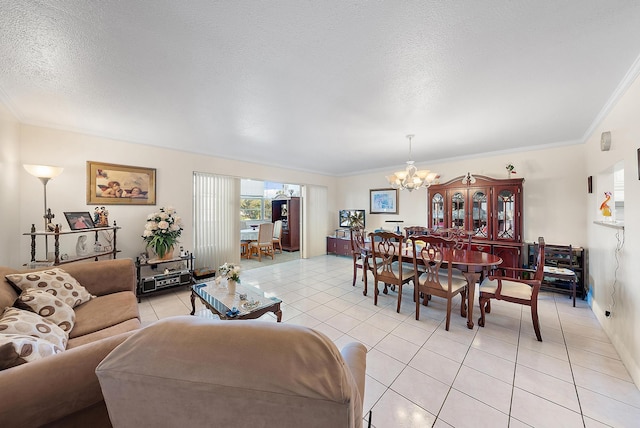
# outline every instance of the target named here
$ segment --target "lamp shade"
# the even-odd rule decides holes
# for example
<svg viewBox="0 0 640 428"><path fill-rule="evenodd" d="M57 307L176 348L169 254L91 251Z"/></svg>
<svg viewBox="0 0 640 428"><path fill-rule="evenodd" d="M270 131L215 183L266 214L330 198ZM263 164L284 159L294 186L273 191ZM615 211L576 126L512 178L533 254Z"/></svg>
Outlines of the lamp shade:
<svg viewBox="0 0 640 428"><path fill-rule="evenodd" d="M23 164L23 166L26 171L33 176L39 178L44 178L51 179L60 175L63 171L62 167L42 165Z"/></svg>

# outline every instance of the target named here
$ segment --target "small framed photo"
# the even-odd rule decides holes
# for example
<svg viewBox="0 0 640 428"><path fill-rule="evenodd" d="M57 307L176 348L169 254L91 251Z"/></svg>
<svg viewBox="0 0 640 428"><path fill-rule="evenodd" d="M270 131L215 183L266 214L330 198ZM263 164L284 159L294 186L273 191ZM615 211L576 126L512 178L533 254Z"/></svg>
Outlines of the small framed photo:
<svg viewBox="0 0 640 428"><path fill-rule="evenodd" d="M370 214L398 214L398 189L387 188L385 189L370 189Z"/></svg>
<svg viewBox="0 0 640 428"><path fill-rule="evenodd" d="M133 166L121 165L87 161L87 205L156 205L156 169Z"/></svg>
<svg viewBox="0 0 640 428"><path fill-rule="evenodd" d="M66 218L71 230L76 230L91 229L95 228L95 226L91 216L88 212L63 212Z"/></svg>

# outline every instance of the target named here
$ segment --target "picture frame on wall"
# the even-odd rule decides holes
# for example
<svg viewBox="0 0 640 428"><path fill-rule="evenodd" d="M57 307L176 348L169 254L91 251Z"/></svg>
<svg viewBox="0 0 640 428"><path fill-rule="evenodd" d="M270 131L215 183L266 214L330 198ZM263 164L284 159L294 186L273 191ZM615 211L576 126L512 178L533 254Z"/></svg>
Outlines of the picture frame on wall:
<svg viewBox="0 0 640 428"><path fill-rule="evenodd" d="M143 167L113 164L91 161L87 161L87 204L108 205L156 205L156 169Z"/></svg>
<svg viewBox="0 0 640 428"><path fill-rule="evenodd" d="M398 189L388 188L383 189L370 189L370 214L398 214Z"/></svg>
<svg viewBox="0 0 640 428"><path fill-rule="evenodd" d="M94 229L95 225L89 212L64 212L65 217L68 223L71 230L77 230Z"/></svg>

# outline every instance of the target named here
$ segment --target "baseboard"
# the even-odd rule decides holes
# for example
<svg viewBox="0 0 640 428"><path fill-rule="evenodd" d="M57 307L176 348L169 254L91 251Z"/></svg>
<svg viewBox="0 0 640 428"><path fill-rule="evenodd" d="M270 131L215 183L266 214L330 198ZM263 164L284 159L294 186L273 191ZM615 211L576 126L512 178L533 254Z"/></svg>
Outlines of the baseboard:
<svg viewBox="0 0 640 428"><path fill-rule="evenodd" d="M611 333L611 323L605 314L605 310L601 308L595 300L590 299L592 310L614 347L637 388L640 389L640 367L623 342L620 337Z"/></svg>

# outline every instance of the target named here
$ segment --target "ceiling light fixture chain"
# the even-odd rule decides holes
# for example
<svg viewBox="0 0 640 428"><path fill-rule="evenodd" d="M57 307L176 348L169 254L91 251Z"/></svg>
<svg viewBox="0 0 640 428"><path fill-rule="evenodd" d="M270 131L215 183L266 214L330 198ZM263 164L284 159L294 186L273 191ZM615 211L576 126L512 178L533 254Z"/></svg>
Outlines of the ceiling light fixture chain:
<svg viewBox="0 0 640 428"><path fill-rule="evenodd" d="M416 136L413 134L409 134L405 136L409 141L409 160L406 162L407 166L404 171L398 171L386 177L386 178L391 186L396 189L412 191L417 189L429 187L432 184L439 178L439 174L428 170L418 170L414 164L412 157L412 139Z"/></svg>

